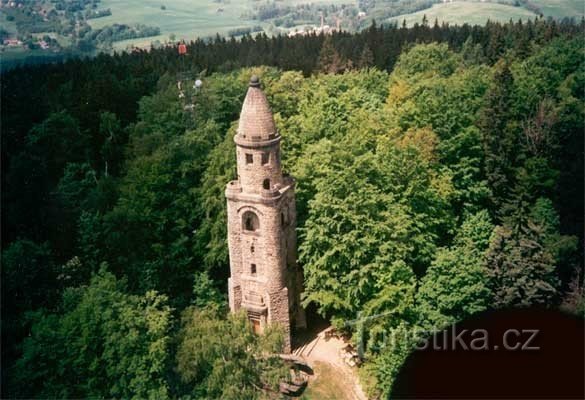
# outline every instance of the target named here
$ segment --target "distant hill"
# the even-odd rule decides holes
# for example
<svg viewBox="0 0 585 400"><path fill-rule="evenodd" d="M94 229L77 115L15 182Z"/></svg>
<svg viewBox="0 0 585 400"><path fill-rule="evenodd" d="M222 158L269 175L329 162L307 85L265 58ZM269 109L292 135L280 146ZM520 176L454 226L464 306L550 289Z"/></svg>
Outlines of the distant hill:
<svg viewBox="0 0 585 400"><path fill-rule="evenodd" d="M112 16L90 20L89 24L95 29L113 23L157 25L162 29L159 36L114 43L114 48L124 48L129 45L145 46L156 40L163 42L167 40L192 39L199 37L213 36L217 33L227 36L230 31L261 26L267 34L284 33L291 29L302 28L308 25L319 26L322 14L324 24L335 26L338 21L343 30L354 31L369 26L374 19L379 23L406 20L409 25L422 21L424 14L431 24L437 19L451 23L483 24L489 19L493 21L524 20L537 17L540 12L546 17L561 18L568 17L581 18L584 14L581 0L454 0L450 3L439 0L388 0L382 1L360 0L356 1L346 0L288 0L261 2L245 0L101 0L101 7L111 9Z"/></svg>
<svg viewBox="0 0 585 400"><path fill-rule="evenodd" d="M572 17L580 19L585 16L585 3L581 0L530 0L533 4L540 8L544 16L562 19L566 17Z"/></svg>
<svg viewBox="0 0 585 400"><path fill-rule="evenodd" d="M425 15L431 25L437 19L439 23L446 22L452 24L461 24L466 23L474 25L480 25L485 24L487 20L503 22L520 19L525 20L537 17L540 13L545 17L550 17L559 19L568 18L581 19L584 14L583 1L562 0L544 1L530 1L528 7L518 6L493 2L465 1L458 0L434 4L431 8L390 18L389 20L401 23L406 20L407 25L411 26L415 23L420 23Z"/></svg>
<svg viewBox="0 0 585 400"><path fill-rule="evenodd" d="M237 0L80 0L73 5L62 0L48 2L38 0L25 2L0 2L0 20L2 24L0 45L3 61L28 60L32 55L38 60L59 57L64 54L94 54L98 52L127 49L135 46L146 48L167 43L216 36L240 36L247 33L263 32L268 35L287 34L293 30L308 31L323 24L352 32L367 28L374 20L379 23L397 22L401 25L404 20L410 26L426 18L430 25L436 20L453 24L485 24L486 20L499 21L535 19L539 15L560 19L567 17L582 18L584 13L582 0L356 0L271 0L265 1Z"/></svg>
<svg viewBox="0 0 585 400"><path fill-rule="evenodd" d="M390 18L390 21L396 21L400 24L405 20L407 25L411 26L415 23L421 23L425 15L430 24L437 20L441 23L446 22L452 24L462 24L467 23L473 25L484 25L488 20L495 21L505 22L511 19L515 20L522 19L522 20L533 19L539 15L523 7L496 3L468 1L456 1L445 3L435 4L430 8L413 13Z"/></svg>

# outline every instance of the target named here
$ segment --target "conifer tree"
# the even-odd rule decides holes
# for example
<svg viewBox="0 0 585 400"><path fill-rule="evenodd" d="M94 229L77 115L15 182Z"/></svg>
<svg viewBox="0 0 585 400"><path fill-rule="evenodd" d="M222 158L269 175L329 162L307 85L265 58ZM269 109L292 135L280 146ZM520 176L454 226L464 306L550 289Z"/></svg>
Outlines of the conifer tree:
<svg viewBox="0 0 585 400"><path fill-rule="evenodd" d="M553 255L542 243L543 233L543 228L530 220L527 225L519 232L515 232L508 226L497 227L492 237L489 249L486 255L486 269L489 276L492 293L492 305L497 308L510 307L526 307L538 305L551 305L557 297L558 281L555 272L555 261Z"/></svg>
<svg viewBox="0 0 585 400"><path fill-rule="evenodd" d="M320 72L331 74L335 74L344 70L345 66L343 61L340 55L337 51L334 45L331 35L327 35L324 41L319 55L318 68Z"/></svg>
<svg viewBox="0 0 585 400"><path fill-rule="evenodd" d="M510 108L512 103L511 97L513 78L507 62L503 61L496 65L493 83L486 95L485 106L480 115L478 123L482 136L482 141L485 157L485 173L489 186L492 191L492 201L495 209L499 210L506 199L513 173L512 169L515 152L516 137L514 128L509 122L511 118Z"/></svg>
<svg viewBox="0 0 585 400"><path fill-rule="evenodd" d="M368 44L365 44L361 54L360 59L358 63L358 68L368 68L373 66L374 64L374 56L372 51Z"/></svg>

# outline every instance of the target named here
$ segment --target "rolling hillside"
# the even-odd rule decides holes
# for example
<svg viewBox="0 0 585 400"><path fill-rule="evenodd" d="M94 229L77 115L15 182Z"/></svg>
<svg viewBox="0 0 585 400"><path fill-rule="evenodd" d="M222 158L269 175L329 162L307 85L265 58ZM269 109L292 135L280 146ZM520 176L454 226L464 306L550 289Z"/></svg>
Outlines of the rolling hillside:
<svg viewBox="0 0 585 400"><path fill-rule="evenodd" d="M439 23L446 22L452 24L461 24L466 23L474 25L477 24L485 24L487 20L505 22L511 19L515 20L520 19L524 20L534 18L538 15L524 8L495 3L488 3L468 1L457 1L452 3L447 3L435 4L431 8L414 13L391 18L390 21L397 21L401 24L404 19L410 27L415 23L420 23L425 15L431 25L437 18Z"/></svg>
<svg viewBox="0 0 585 400"><path fill-rule="evenodd" d="M110 0L103 0L100 7L112 9L112 15L107 17L94 19L89 22L93 29L116 23L134 24L139 23L159 26L161 30L161 35L157 37L146 38L146 40L138 40L121 42L120 46L130 42L139 43L145 41L149 43L155 40L167 40L170 34L175 34L177 38L193 38L197 36L209 36L217 33L226 34L229 29L240 27L252 26L254 21L243 21L239 17L247 9L246 0L237 0L225 5L220 2L214 2L210 0L174 0L170 1L152 0L126 0L122 1ZM163 4L166 9L160 9Z"/></svg>
<svg viewBox="0 0 585 400"><path fill-rule="evenodd" d="M191 39L219 34L225 35L232 29L260 26L269 34L286 31L282 26L276 28L275 19L261 21L244 17L251 10L260 4L251 0L174 0L170 1L150 0L102 0L100 7L112 9L112 16L90 20L90 24L94 29L115 23L155 25L161 27L161 36L129 40L115 43L115 48L121 49L129 45L144 46L156 40L163 42L170 38L183 39ZM468 1L455 1L451 3L434 4L431 8L390 18L386 21L397 21L401 24L404 19L409 26L422 21L424 14L432 25L435 19L453 24L484 24L487 20L500 21L535 18L537 14L523 7L490 2ZM584 14L583 3L579 0L535 0L531 2L541 9L545 17L561 18L568 17L581 18ZM346 0L322 0L309 2L314 4L318 3L324 6L334 4L340 5L345 4L349 8L361 7L363 3ZM277 3L279 8L310 3L302 0L285 0ZM342 19L341 26L346 29L355 16L349 15ZM386 7L394 7L393 2L381 3Z"/></svg>
<svg viewBox="0 0 585 400"><path fill-rule="evenodd" d="M531 0L531 2L540 8L545 17L561 18L572 17L579 19L585 16L585 3L581 0Z"/></svg>
<svg viewBox="0 0 585 400"><path fill-rule="evenodd" d="M61 29L38 30L45 22L39 17L48 3L38 2L24 14L5 7L0 9L0 18L3 22L3 39L21 39L22 46L1 46L4 60L23 59L34 54L42 55L55 54L64 49L81 50L81 52L121 50L134 46L148 47L152 44L214 36L238 36L244 33L263 31L268 35L285 34L295 29L302 30L319 25L322 15L324 23L334 27L339 22L341 29L352 32L368 27L374 19L378 22L406 22L411 26L415 23L421 23L425 14L430 25L436 20L453 24L484 24L487 20L504 21L536 18L538 10L545 16L559 19L567 17L582 18L585 14L583 0L532 0L528 3L517 1L518 7L510 0L454 0L446 4L435 0L311 0L102 0L95 6L97 10L107 12L106 16L87 18L80 12L61 17ZM128 35L104 38L100 31L111 29L115 24L124 25ZM156 30L155 33L130 35L137 25ZM38 41L49 38L55 39L48 50L39 49ZM82 40L86 34L90 45L90 50L85 49ZM27 31L16 27L24 22L28 23ZM96 32L97 41L87 31ZM75 40L72 35L74 30L78 31Z"/></svg>

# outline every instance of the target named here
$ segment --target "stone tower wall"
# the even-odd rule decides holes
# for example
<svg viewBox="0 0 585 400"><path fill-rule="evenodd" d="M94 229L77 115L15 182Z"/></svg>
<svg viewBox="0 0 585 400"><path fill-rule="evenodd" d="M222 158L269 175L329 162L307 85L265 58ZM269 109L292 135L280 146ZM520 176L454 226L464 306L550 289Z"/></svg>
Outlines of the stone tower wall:
<svg viewBox="0 0 585 400"><path fill-rule="evenodd" d="M235 137L238 175L238 180L229 182L226 188L228 219L228 240L230 263L230 277L228 282L230 309L236 311L242 308L246 310L250 319L260 328L269 323L278 322L285 329L285 352L291 352L291 328L305 326L304 312L300 304L300 293L302 289L302 274L296 263L296 212L294 192L295 182L291 177L283 176L280 163L280 138L276 130L266 98L259 88L257 81L251 81L242 111L238 133Z"/></svg>
<svg viewBox="0 0 585 400"><path fill-rule="evenodd" d="M280 161L279 146L277 141L273 145L264 147L258 147L258 148L238 146L237 153L237 160L238 178L241 184L243 191L249 193L261 193L263 190L263 181L269 178L271 187L282 185L282 177ZM262 159L263 155L267 155L268 160L267 164L262 165ZM249 164L247 161L247 155L252 155L253 163Z"/></svg>

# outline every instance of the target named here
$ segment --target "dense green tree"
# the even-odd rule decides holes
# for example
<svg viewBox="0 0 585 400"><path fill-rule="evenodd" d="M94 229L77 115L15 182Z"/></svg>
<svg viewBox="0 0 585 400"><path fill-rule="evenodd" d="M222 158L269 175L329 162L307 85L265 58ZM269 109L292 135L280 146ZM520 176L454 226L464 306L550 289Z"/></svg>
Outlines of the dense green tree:
<svg viewBox="0 0 585 400"><path fill-rule="evenodd" d="M246 316L241 313L224 317L223 312L213 308L201 309L190 307L182 313L181 329L178 334L177 367L183 383L189 387L188 393L195 398L247 399L270 398L277 395L280 382L289 376L288 369L278 355L283 345L283 334L277 325L265 327L263 335L255 335Z"/></svg>
<svg viewBox="0 0 585 400"><path fill-rule="evenodd" d="M374 64L374 56L370 47L366 44L363 49L359 61L358 59L357 67L360 68L368 68L373 66Z"/></svg>
<svg viewBox="0 0 585 400"><path fill-rule="evenodd" d="M108 259L114 269L125 275L140 279L130 279L131 287L159 287L173 295L174 301L186 302L192 280L190 276L198 253L189 254L191 237L195 232L199 211L196 190L197 183L206 165L204 161L209 148L217 141L217 127L212 121L199 129L187 132L163 147L153 150L144 138L149 135L140 136L132 143L136 156L132 159L126 176L119 185L120 197L116 206L104 215L85 213L80 220L81 243L80 247L85 260L95 265L102 259ZM180 275L169 275L166 269L170 264ZM172 193L181 186L176 197ZM156 192L163 196L150 196ZM157 190L166 185L167 189Z"/></svg>
<svg viewBox="0 0 585 400"><path fill-rule="evenodd" d="M401 55L394 69L393 74L397 79L412 80L421 78L421 76L432 76L445 77L450 75L454 72L458 65L460 57L452 52L446 44L431 43L431 44L415 46Z"/></svg>
<svg viewBox="0 0 585 400"><path fill-rule="evenodd" d="M495 210L500 210L508 195L512 184L513 172L518 145L518 127L511 122L511 114L513 82L513 77L507 61L500 61L496 66L492 85L486 95L486 105L482 110L478 122L482 137L482 141L485 157L485 172L489 186L492 192L491 197Z"/></svg>
<svg viewBox="0 0 585 400"><path fill-rule="evenodd" d="M63 175L58 184L56 190L59 201L62 207L75 213L79 213L82 210L88 208L87 202L90 192L96 187L98 182L96 173L88 163L67 163L64 169Z"/></svg>
<svg viewBox="0 0 585 400"><path fill-rule="evenodd" d="M484 254L488 247L493 228L488 213L483 211L467 218L462 225L454 241L453 247L439 249L435 258L421 282L417 295L417 305L420 315L419 323L430 330L439 330L448 325L461 320L486 309L490 306L491 295L488 276L484 268Z"/></svg>
<svg viewBox="0 0 585 400"><path fill-rule="evenodd" d="M337 140L345 139L349 140L353 137L367 140L371 138L373 133L382 133L384 126L380 124L381 107L387 95L387 74L375 69L365 71L351 72L340 75L321 75L309 79L302 92L298 102L298 114L294 115L280 123L281 132L284 138L283 145L283 154L286 155L285 167L294 169L297 161L302 162L300 158L304 147L326 138ZM363 145L356 146L354 153L359 154L365 150Z"/></svg>
<svg viewBox="0 0 585 400"><path fill-rule="evenodd" d="M216 284L209 276L208 272L198 272L194 278L193 297L194 298L193 303L196 307L202 308L209 307L214 307L227 303L224 294L218 290Z"/></svg>
<svg viewBox="0 0 585 400"><path fill-rule="evenodd" d="M402 321L395 327L387 331L386 338L377 355L371 358L360 371L362 381L370 382L366 389L371 397L383 398L387 399L391 398L391 391L401 367L420 339L424 338L422 329L414 324Z"/></svg>
<svg viewBox="0 0 585 400"><path fill-rule="evenodd" d="M93 277L89 286L69 289L64 292L61 305L63 315L39 311L28 315L32 325L30 336L23 342L23 353L13 370L13 388L18 397L67 398L108 397L141 398L166 398L169 393L166 378L169 368L169 333L172 320L167 298L151 290L143 296L127 295L124 280L118 280L103 268L98 274Z"/></svg>
<svg viewBox="0 0 585 400"><path fill-rule="evenodd" d="M364 179L357 180L353 173L348 170L336 176L332 174L327 181L331 183L325 187L318 187L318 193L310 204L309 217L303 231L303 244L300 248L300 260L304 263L306 296L304 303L314 302L323 314L351 317L387 288L396 287L395 295L400 296L401 287L412 285L413 276L411 271L398 261L413 249L403 245L407 240L409 231L407 211L399 204L394 203L390 196L380 193L378 189ZM360 187L359 191L353 191L351 187Z"/></svg>
<svg viewBox="0 0 585 400"><path fill-rule="evenodd" d="M336 49L333 41L328 34L323 41L323 45L319 54L318 66L318 70L324 73L333 74L341 72L346 69L347 63L342 58Z"/></svg>
<svg viewBox="0 0 585 400"><path fill-rule="evenodd" d="M414 282L413 270L422 271L428 264L435 249L439 233L449 225L449 216L445 212L445 200L444 183L440 175L435 175L413 146L408 145L400 149L389 143L381 143L375 156L368 153L349 161L349 165L334 170L316 182L316 196L309 201L308 218L301 232L300 261L304 264L306 293L305 304L314 302L322 314L332 314L337 317L352 317L364 308L376 312L385 304L394 304L399 307L401 297L407 294Z"/></svg>
<svg viewBox="0 0 585 400"><path fill-rule="evenodd" d="M202 220L201 225L196 234L196 247L198 252L203 255L203 261L206 266L218 270L227 269L228 263L227 228L225 222L227 218L227 210L224 197L226 183L236 178L236 169L235 146L233 139L235 132L235 125L229 131L223 141L210 152L208 166L203 176L201 185L199 189L202 207L201 216Z"/></svg>
<svg viewBox="0 0 585 400"><path fill-rule="evenodd" d="M70 251L72 247L72 239L71 224L75 221L67 220L68 210L59 207L54 192L67 164L72 163L82 163L87 161L90 149L87 135L81 131L77 120L65 111L50 114L42 123L34 125L26 135L24 149L21 153L12 156L10 170L3 178L12 189L8 195L6 205L3 201L3 210L6 206L4 223L16 230L16 232L9 231L10 236L18 235L41 241L51 236L54 246L58 249L57 253ZM62 227L59 222L64 222Z"/></svg>
<svg viewBox="0 0 585 400"><path fill-rule="evenodd" d="M483 97L488 85L486 77L490 73L486 67L476 67L460 68L456 74L453 69L459 63L457 55L447 49L443 52L437 51L436 46L427 45L422 51L415 48L401 56L398 64L391 77L391 82L387 104L388 126L399 127L403 130L431 127L440 139L437 148L439 160L451 170L453 185L456 189L452 200L457 209L465 208L473 212L485 207L490 193L483 175L484 155L481 146L481 137L474 125L477 114L482 105ZM429 64L428 72L418 72L409 65ZM444 68L437 68L443 64Z"/></svg>
<svg viewBox="0 0 585 400"><path fill-rule="evenodd" d="M490 286L492 293L492 305L499 308L514 306L525 307L539 305L552 305L558 296L558 288L559 282L556 274L554 257L550 250L546 248L542 242L543 228L530 220L520 231L514 231L506 226L500 226L495 228L486 257L486 272L490 278Z"/></svg>
<svg viewBox="0 0 585 400"><path fill-rule="evenodd" d="M538 161L526 161L533 164L544 165L545 169L537 172L541 174L551 171L557 171L558 176L554 176L554 189L550 187L551 179L545 175L543 181L549 186L539 188L539 193L534 196L532 200L541 195L553 198L560 213L564 232L578 235L582 234L583 218L583 179L575 179L583 170L583 142L582 125L585 99L582 90L584 78L583 67L582 46L578 40L556 40L548 45L538 49L527 59L514 65L514 108L520 115L528 117L524 125L524 146L529 157L536 157Z"/></svg>
<svg viewBox="0 0 585 400"><path fill-rule="evenodd" d="M29 240L23 239L14 242L2 251L2 290L3 306L6 312L5 316L14 316L41 307L50 307L54 302L54 297L57 292L57 271L50 247L48 243L38 244Z"/></svg>
<svg viewBox="0 0 585 400"><path fill-rule="evenodd" d="M550 166L546 159L541 157L530 157L525 160L521 166L515 169L515 185L509 189L508 197L503 203L499 211L499 215L507 225L516 230L527 224L529 218L530 210L536 199L541 196L549 194L555 186L558 176L558 172Z"/></svg>
<svg viewBox="0 0 585 400"><path fill-rule="evenodd" d="M464 64L469 65L476 65L481 64L485 62L484 52L482 46L478 43L474 42L471 36L465 40L461 49L461 55L463 59Z"/></svg>
<svg viewBox="0 0 585 400"><path fill-rule="evenodd" d="M65 166L69 162L78 162L86 161L88 156L89 146L87 134L80 129L78 122L70 113L64 111L52 114L41 124L37 125L31 130L27 136L27 144L30 149L30 153L35 155L37 162L41 162L46 167L49 180L55 183L59 179Z"/></svg>
<svg viewBox="0 0 585 400"><path fill-rule="evenodd" d="M100 120L99 131L102 136L103 144L100 151L103 165L103 175L106 177L111 174L118 174L120 169L123 158L123 146L126 141L125 132L122 130L120 121L114 113L108 112L103 112L100 116Z"/></svg>
<svg viewBox="0 0 585 400"><path fill-rule="evenodd" d="M86 262L95 265L106 259L117 274L128 276L131 289L156 289L172 296L174 302L186 304L191 289L193 273L198 261L194 252L194 234L199 222L199 198L197 190L206 167L207 154L221 139L220 127L213 121L208 121L191 130L185 131L181 121L173 120L182 112L176 109L171 112L178 102L177 98L162 94L150 99L144 99L141 108L141 120L135 127L130 137L130 145L134 156L128 160L125 175L118 184L118 200L113 208L102 216L93 217L90 224L89 215L85 215L81 225L83 242L81 250ZM165 130L165 126L169 126L169 120L176 124L176 132ZM83 229L91 230L86 234Z"/></svg>
<svg viewBox="0 0 585 400"><path fill-rule="evenodd" d="M264 84L265 91L274 112L278 113L282 117L287 118L298 113L299 101L307 91L306 87L308 83L300 72L296 71L287 71L282 73L279 79ZM265 82L265 77L262 75L262 81Z"/></svg>
<svg viewBox="0 0 585 400"><path fill-rule="evenodd" d="M578 245L578 240L576 236L564 235L560 233L560 219L552 201L546 198L538 198L529 212L529 220L533 221L543 227L542 241L544 245L553 255L558 266L565 267L570 263L570 258L575 255Z"/></svg>
<svg viewBox="0 0 585 400"><path fill-rule="evenodd" d="M23 238L12 243L2 251L1 277L2 287L1 295L2 313L2 323L1 328L3 351L2 364L3 362L2 375L3 383L6 376L10 376L9 369L5 361L16 359L20 353L19 347L20 341L28 332L30 324L24 317L26 313L42 307L50 309L54 307L59 294L60 285L57 279L58 271L49 243L39 244Z"/></svg>
<svg viewBox="0 0 585 400"><path fill-rule="evenodd" d="M483 168L484 154L482 150L480 131L474 125L463 129L453 136L446 140L441 141L438 145L438 149L441 156L441 162L447 164L452 173L452 180L455 191L453 197L453 204L456 211L472 212L476 212L483 209L488 205L491 192L483 173Z"/></svg>

